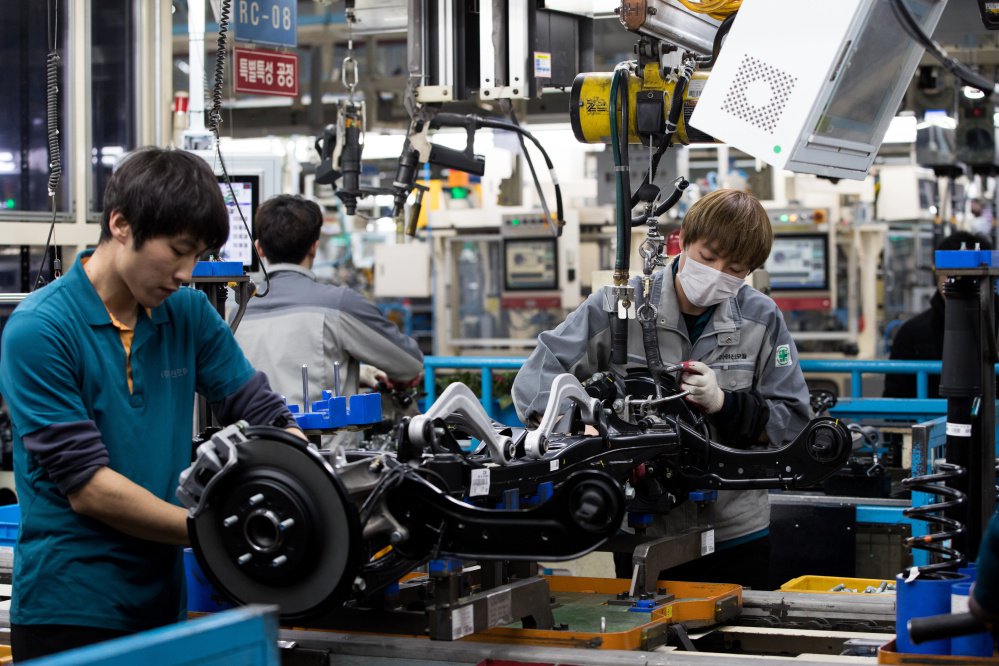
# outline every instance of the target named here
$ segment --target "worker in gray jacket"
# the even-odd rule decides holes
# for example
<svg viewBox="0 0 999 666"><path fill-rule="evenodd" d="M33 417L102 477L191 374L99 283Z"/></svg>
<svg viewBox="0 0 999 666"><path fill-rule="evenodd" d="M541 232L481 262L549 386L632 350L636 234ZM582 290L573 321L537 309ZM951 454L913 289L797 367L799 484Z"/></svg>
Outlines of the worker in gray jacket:
<svg viewBox="0 0 999 666"><path fill-rule="evenodd" d="M321 210L316 203L299 196L277 195L261 205L255 217L257 250L264 256L269 269L269 288L265 297L251 299L236 332L236 338L247 357L266 374L273 389L285 396L289 403L303 404L302 365L308 365L309 399L319 400L322 390L334 388L334 363L340 365L339 388L341 396L357 394L361 380L361 363L376 366L380 371L376 377L390 386L406 386L418 379L423 370L423 356L414 340L405 335L372 304L352 289L320 283L311 269L317 253L323 219Z"/></svg>
<svg viewBox="0 0 999 666"><path fill-rule="evenodd" d="M744 283L744 279L768 257L774 236L767 214L754 196L735 190L717 190L695 203L683 219L681 233L682 254L654 276L649 301L657 307L656 327L660 354L665 365L693 360L679 380L690 404L706 415L714 441L736 448L765 445L780 446L793 439L809 420L809 394L799 365L796 348L774 301ZM626 365L611 364L611 323L615 307L610 287L594 293L555 330L540 334L536 348L515 379L512 392L519 417L530 424L545 408L553 378L567 371L583 381L599 371L611 370L625 377L629 369L648 368L640 325L630 319ZM661 573L663 579L737 583L758 589L769 589L769 504L766 490L720 491L714 509L716 553ZM646 534L659 536L680 532L688 514L678 508L650 527ZM638 308L644 303L640 278L634 283Z"/></svg>

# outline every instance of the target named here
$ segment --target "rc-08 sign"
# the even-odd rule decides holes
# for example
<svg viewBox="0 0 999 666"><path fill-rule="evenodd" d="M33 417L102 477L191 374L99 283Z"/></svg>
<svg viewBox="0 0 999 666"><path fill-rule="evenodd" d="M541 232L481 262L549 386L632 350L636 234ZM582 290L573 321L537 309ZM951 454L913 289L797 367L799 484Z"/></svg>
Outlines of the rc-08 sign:
<svg viewBox="0 0 999 666"><path fill-rule="evenodd" d="M235 37L237 41L246 41L254 43L288 46L297 46L297 9L296 0L236 0L236 11L234 19Z"/></svg>

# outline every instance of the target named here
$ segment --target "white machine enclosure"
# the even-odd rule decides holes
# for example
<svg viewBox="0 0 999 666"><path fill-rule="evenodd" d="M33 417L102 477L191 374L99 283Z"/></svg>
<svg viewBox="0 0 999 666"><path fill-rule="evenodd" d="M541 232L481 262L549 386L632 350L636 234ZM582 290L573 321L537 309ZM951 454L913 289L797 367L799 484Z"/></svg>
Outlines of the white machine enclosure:
<svg viewBox="0 0 999 666"><path fill-rule="evenodd" d="M691 118L691 125L776 167L835 178L864 179L924 50L904 32L893 14L889 0L746 0L740 9ZM946 5L946 0L907 0L906 5L925 31L931 35Z"/></svg>
<svg viewBox="0 0 999 666"><path fill-rule="evenodd" d="M460 235L475 232L490 234L490 238L499 243L504 237L503 231L509 219L528 216L536 218L544 214L535 207L513 206L498 206L484 209L464 209L435 211L430 214L430 225L437 240L455 238L447 232L452 230ZM560 298L561 307L569 311L574 310L582 301L580 288L579 265L579 210L567 207L563 212L565 224L557 243L557 257L558 288L551 291ZM546 238L551 236L550 226L538 225L533 233L519 234L523 238L535 237Z"/></svg>

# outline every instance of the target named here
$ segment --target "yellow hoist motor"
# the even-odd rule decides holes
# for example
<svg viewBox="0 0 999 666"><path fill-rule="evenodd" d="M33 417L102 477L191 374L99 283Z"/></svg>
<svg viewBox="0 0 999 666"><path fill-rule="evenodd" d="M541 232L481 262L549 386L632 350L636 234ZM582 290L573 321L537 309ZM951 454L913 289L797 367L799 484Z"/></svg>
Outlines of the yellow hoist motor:
<svg viewBox="0 0 999 666"><path fill-rule="evenodd" d="M665 130L666 122L673 103L677 82L662 79L657 63L651 63L645 66L642 77L628 76L628 144L649 145L650 136L655 144ZM613 72L590 72L577 75L571 89L570 115L573 132L579 142L611 144L610 125L610 95ZM689 121L708 76L707 72L693 72L682 98L682 112L678 118L672 142L687 145L691 143L716 142L714 138L690 126Z"/></svg>

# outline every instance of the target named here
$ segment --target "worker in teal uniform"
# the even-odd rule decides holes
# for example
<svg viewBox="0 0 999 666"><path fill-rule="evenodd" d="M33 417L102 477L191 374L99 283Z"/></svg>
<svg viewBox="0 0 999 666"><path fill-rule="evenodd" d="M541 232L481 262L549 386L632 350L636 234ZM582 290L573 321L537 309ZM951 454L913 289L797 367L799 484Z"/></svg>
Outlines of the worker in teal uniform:
<svg viewBox="0 0 999 666"><path fill-rule="evenodd" d="M188 542L185 512L174 498L180 472L190 463L194 392L206 396L220 422L279 425L302 436L281 397L269 389L267 378L248 363L225 323L199 290L180 287L190 280L195 264L205 252L221 247L228 237L229 219L215 176L205 160L186 152L151 148L133 152L119 164L104 193L100 240L96 249L81 253L65 276L28 296L11 315L0 342L0 389L8 405L13 426L14 468L22 520L14 554L13 592L10 613L13 656L19 661L175 622L186 616L182 548Z"/></svg>

